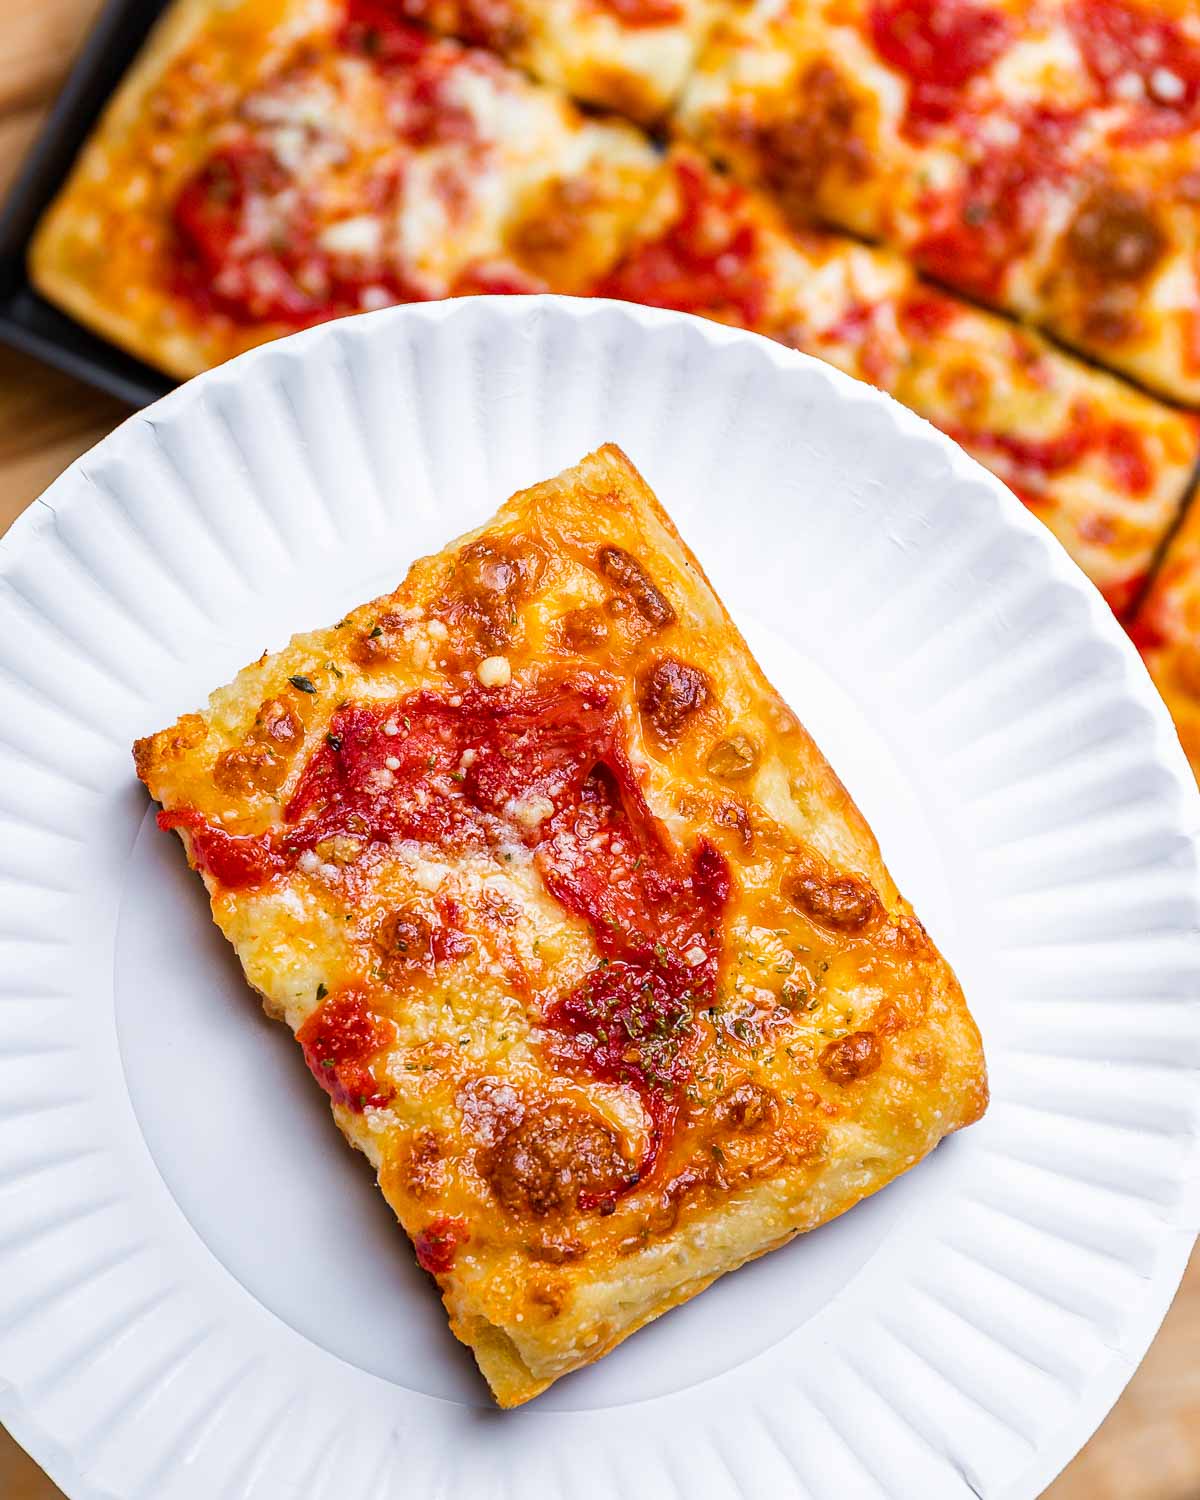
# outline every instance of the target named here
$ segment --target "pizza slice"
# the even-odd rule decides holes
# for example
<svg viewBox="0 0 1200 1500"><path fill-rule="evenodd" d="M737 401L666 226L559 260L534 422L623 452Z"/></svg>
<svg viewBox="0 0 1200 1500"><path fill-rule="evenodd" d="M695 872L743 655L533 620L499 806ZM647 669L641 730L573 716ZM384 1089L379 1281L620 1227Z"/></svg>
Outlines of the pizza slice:
<svg viewBox="0 0 1200 1500"><path fill-rule="evenodd" d="M1200 782L1200 507L1193 503L1169 544L1129 628L1130 633L1172 715L1182 746Z"/></svg>
<svg viewBox="0 0 1200 1500"><path fill-rule="evenodd" d="M255 662L197 712L135 745L136 767L208 887L214 916L270 1013L289 1023L343 1133L372 1161L385 1195L502 1406L524 1402L735 1267L850 1208L984 1112L988 1094L979 1037L953 973L890 878L869 828L800 723L771 688L670 520L621 451L606 446L560 476L513 496L487 525L417 563L395 591Z"/></svg>
<svg viewBox="0 0 1200 1500"><path fill-rule="evenodd" d="M128 350L171 373L186 377L260 342L331 317L401 302L477 292L579 291L617 258L659 169L657 153L639 131L621 122L585 118L564 98L533 83L486 52L435 38L371 0L176 0L112 103L33 242L30 275L43 295Z"/></svg>
<svg viewBox="0 0 1200 1500"><path fill-rule="evenodd" d="M1200 402L1200 13L1177 0L1038 0L755 0L724 8L676 114L676 128L746 180L770 190L797 221L817 219L901 249L926 273L981 301L1007 309L1172 398Z"/></svg>
<svg viewBox="0 0 1200 1500"><path fill-rule="evenodd" d="M658 121L679 98L719 4L719 0L391 0L397 11L446 33L491 49L545 82L562 88L578 99L648 124Z"/></svg>
<svg viewBox="0 0 1200 1500"><path fill-rule="evenodd" d="M626 255L596 288L605 295L679 309L754 329L826 360L888 392L944 430L1006 482L1058 537L1119 612L1132 603L1176 514L1200 451L1196 421L1063 353L1032 332L921 283L907 264L895 255L825 231L791 229L771 200L746 191L684 148L674 148L663 180Z"/></svg>

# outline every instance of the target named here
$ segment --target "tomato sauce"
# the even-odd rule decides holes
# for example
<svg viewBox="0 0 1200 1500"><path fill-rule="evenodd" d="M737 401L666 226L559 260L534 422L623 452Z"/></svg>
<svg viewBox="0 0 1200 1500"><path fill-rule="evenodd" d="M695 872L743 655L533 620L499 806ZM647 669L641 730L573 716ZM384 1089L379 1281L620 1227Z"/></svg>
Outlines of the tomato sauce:
<svg viewBox="0 0 1200 1500"><path fill-rule="evenodd" d="M173 272L173 290L207 313L221 314L239 324L280 323L297 329L362 310L368 289L375 303L423 300L427 294L383 263L332 254L319 246L315 222L302 194L268 150L252 140L220 148L185 182L175 202L172 219L177 251ZM375 199L393 197L399 183L394 179L372 183ZM267 233L253 226L264 204L272 226Z"/></svg>
<svg viewBox="0 0 1200 1500"><path fill-rule="evenodd" d="M332 839L352 840L362 863L406 840L451 854L497 847L518 836L532 853L548 891L565 909L590 924L602 960L576 989L547 998L541 1021L558 1064L587 1076L628 1084L638 1091L654 1128L640 1174L649 1173L676 1118L696 1039L694 1014L713 1003L722 946L722 917L730 895L730 873L722 853L702 837L685 856L673 848L647 804L623 746L616 682L600 673L579 673L534 689L470 690L457 700L423 691L391 704L344 704L333 715L325 741L309 760L284 811L284 828L259 836L233 836L189 809L160 816L161 825L187 828L195 863L231 888L259 886ZM358 1069L363 1051L375 1043L368 1012L334 1008L331 1000L313 1020L311 1067L326 1087L375 1102ZM445 913L451 938L458 918Z"/></svg>
<svg viewBox="0 0 1200 1500"><path fill-rule="evenodd" d="M653 1124L650 1146L638 1169L641 1179L649 1174L673 1128L690 1072L695 1039L694 1013L713 1003L722 941L721 918L730 893L728 868L722 855L704 838L696 843L689 861L680 861L668 848L620 759L618 776L601 767L584 784L576 807L558 817L537 857L548 889L566 908L591 923L603 960L574 991L549 1005L543 1022L555 1035L551 1045L559 1063L607 1081L634 1086Z"/></svg>
<svg viewBox="0 0 1200 1500"><path fill-rule="evenodd" d="M293 861L271 840L256 836L233 835L210 823L196 809L184 808L159 812L157 822L162 831L183 828L189 831L196 868L210 875L222 885L232 889L257 886L292 867Z"/></svg>
<svg viewBox="0 0 1200 1500"><path fill-rule="evenodd" d="M1153 486L1154 474L1141 434L1132 426L1119 422L1110 422L1105 428L1101 439L1107 463L1117 487L1125 493L1135 497L1145 497Z"/></svg>
<svg viewBox="0 0 1200 1500"><path fill-rule="evenodd" d="M1050 437L1036 438L964 428L950 431L950 435L965 446L984 451L1000 460L994 467L1026 503L1036 506L1043 499L1041 487L1048 479L1077 465L1093 452L1102 455L1114 485L1132 498L1145 498L1151 491L1155 474L1141 434L1131 425L1118 421L1097 419L1089 408L1081 404L1073 408L1063 430Z"/></svg>
<svg viewBox="0 0 1200 1500"><path fill-rule="evenodd" d="M1104 599L1120 621L1137 602L1145 588L1150 574L1143 570L1112 581L1101 589ZM1133 635L1133 626L1126 624L1127 632Z"/></svg>
<svg viewBox="0 0 1200 1500"><path fill-rule="evenodd" d="M821 340L833 343L853 345L861 344L873 329L877 310L877 304L856 302L851 304L837 321L823 330L820 336Z"/></svg>
<svg viewBox="0 0 1200 1500"><path fill-rule="evenodd" d="M597 758L600 743L611 722L612 683L598 674L578 677L569 685L513 693L471 689L455 704L435 692L419 692L394 704L344 705L334 713L325 742L307 764L285 810L287 847L297 852L339 835L367 845L412 840L448 849L479 848L495 841L507 805L515 799L569 797L581 784Z"/></svg>
<svg viewBox="0 0 1200 1500"><path fill-rule="evenodd" d="M1200 44L1188 37L1174 20L1156 15L1150 8L1123 0L1077 0L1068 11L1070 25L1089 70L1105 102L1125 101L1136 103L1135 118L1117 133L1117 144L1135 144L1196 129L1200 107ZM1141 84L1140 97L1129 98L1130 79Z"/></svg>
<svg viewBox="0 0 1200 1500"><path fill-rule="evenodd" d="M1008 267L1032 247L1041 227L1044 192L1066 179L1070 169L1068 151L1079 124L1080 111L1047 106L1028 106L1010 116L1017 137L1007 148L981 141L979 154L969 165L964 183L949 195L927 193L918 206L922 216L933 227L913 248L920 267L936 278L992 301L999 295Z"/></svg>
<svg viewBox="0 0 1200 1500"><path fill-rule="evenodd" d="M404 19L398 0L346 0L342 25L338 34L338 44L343 50L369 57L386 66L410 66L425 56L434 44L433 36Z"/></svg>
<svg viewBox="0 0 1200 1500"><path fill-rule="evenodd" d="M367 1107L385 1107L394 1093L390 1088L380 1088L370 1069L370 1059L393 1040L391 1024L371 1013L366 997L354 990L344 990L328 997L305 1022L297 1033L307 1063L314 1076L335 1102L359 1112Z"/></svg>
<svg viewBox="0 0 1200 1500"><path fill-rule="evenodd" d="M674 164L680 204L677 216L660 237L639 246L595 287L592 294L715 317L754 327L765 310L766 278L757 265L759 238L753 222L745 215L746 195L732 183L722 183L689 160Z"/></svg>
<svg viewBox="0 0 1200 1500"><path fill-rule="evenodd" d="M1002 13L975 0L875 0L869 15L870 36L880 57L910 80L911 85L904 126L907 133L920 139L931 127L952 120L960 108L962 92L975 76L989 67L1006 47L1011 37L1008 20Z"/></svg>
<svg viewBox="0 0 1200 1500"><path fill-rule="evenodd" d="M1126 631L1136 648L1143 654L1160 650L1168 644L1168 639L1156 622L1143 610L1138 616L1126 625Z"/></svg>
<svg viewBox="0 0 1200 1500"><path fill-rule="evenodd" d="M443 1215L435 1218L422 1230L415 1235L413 1242L418 1262L423 1269L434 1275L444 1274L451 1270L458 1248L469 1240L469 1232L465 1221Z"/></svg>
<svg viewBox="0 0 1200 1500"><path fill-rule="evenodd" d="M684 10L679 0L599 0L600 4L613 14L622 25L632 28L645 28L680 23L684 18Z"/></svg>
<svg viewBox="0 0 1200 1500"><path fill-rule="evenodd" d="M960 305L950 298L925 289L904 299L897 310L898 322L903 333L912 338L931 338L946 331L957 318L961 310Z"/></svg>

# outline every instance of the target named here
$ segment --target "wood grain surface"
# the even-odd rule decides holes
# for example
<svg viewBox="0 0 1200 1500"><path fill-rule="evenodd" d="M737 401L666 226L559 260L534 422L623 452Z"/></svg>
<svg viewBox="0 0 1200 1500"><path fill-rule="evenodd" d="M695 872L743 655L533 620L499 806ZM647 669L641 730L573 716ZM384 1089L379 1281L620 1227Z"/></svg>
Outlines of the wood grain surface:
<svg viewBox="0 0 1200 1500"><path fill-rule="evenodd" d="M1046 1500L1200 1500L1200 1255L1196 1256L1160 1335L1122 1399L1087 1447L1046 1494ZM0 348L0 533L72 461L125 417L127 408L22 355ZM0 0L0 196L6 190L97 8L99 0ZM53 1500L61 1494L0 1428L0 1500Z"/></svg>

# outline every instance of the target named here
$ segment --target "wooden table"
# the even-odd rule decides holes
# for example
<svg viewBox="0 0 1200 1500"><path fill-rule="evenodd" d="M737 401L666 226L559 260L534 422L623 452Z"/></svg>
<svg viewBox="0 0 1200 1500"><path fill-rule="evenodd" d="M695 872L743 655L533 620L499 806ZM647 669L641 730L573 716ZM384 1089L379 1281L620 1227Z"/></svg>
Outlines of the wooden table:
<svg viewBox="0 0 1200 1500"><path fill-rule="evenodd" d="M1163 1330L1138 1374L1098 1434L1047 1494L1047 1500L1200 1500L1200 1254L1196 1255ZM73 459L90 447L128 413L121 404L16 353L0 349L0 533ZM98 5L98 0L0 0L0 196L8 185ZM54 1500L60 1493L0 1429L0 1500Z"/></svg>

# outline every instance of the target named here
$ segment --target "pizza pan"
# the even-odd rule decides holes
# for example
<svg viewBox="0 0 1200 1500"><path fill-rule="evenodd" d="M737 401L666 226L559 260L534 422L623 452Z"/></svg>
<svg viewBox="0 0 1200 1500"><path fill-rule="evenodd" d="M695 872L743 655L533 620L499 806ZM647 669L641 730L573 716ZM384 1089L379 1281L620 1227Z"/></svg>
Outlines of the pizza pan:
<svg viewBox="0 0 1200 1500"><path fill-rule="evenodd" d="M164 394L175 382L86 329L42 298L32 287L26 271L26 252L38 221L65 182L75 158L162 9L165 0L108 0L88 35L63 88L0 211L0 339L134 405L141 406Z"/></svg>

